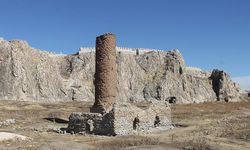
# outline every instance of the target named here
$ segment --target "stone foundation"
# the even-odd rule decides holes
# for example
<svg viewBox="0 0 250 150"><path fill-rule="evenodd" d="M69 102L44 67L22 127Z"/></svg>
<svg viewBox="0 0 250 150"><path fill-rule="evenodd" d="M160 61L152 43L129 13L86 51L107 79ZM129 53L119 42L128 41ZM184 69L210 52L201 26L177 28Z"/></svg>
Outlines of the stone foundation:
<svg viewBox="0 0 250 150"><path fill-rule="evenodd" d="M113 110L108 113L103 114L97 113L72 113L69 118L69 124L68 128L69 132L78 133L86 133L102 135L126 135L138 133L149 133L155 130L166 130L172 128L171 119L171 112L170 107L165 104L160 103L152 104L145 110L133 105L129 103L120 103L114 105Z"/></svg>

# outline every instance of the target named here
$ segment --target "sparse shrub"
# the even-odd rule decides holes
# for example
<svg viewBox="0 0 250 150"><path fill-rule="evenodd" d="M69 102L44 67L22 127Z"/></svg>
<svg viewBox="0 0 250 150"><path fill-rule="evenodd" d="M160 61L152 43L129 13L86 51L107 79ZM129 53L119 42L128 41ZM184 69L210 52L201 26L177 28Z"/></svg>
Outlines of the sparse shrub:
<svg viewBox="0 0 250 150"><path fill-rule="evenodd" d="M171 142L174 142L175 138L177 137L176 134L172 133L174 134L170 134Z"/></svg>

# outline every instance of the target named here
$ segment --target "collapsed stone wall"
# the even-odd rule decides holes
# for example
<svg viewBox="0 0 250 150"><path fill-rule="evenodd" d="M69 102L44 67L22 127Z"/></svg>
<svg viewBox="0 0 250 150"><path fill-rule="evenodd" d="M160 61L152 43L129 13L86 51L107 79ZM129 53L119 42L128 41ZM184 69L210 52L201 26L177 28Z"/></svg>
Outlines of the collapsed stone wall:
<svg viewBox="0 0 250 150"><path fill-rule="evenodd" d="M71 55L61 55L53 54L30 47L27 42L18 40L8 41L0 39L0 100L23 100L43 102L64 101L94 101L94 95L95 91L93 82L95 70L95 51L89 51ZM128 53L128 48L126 51L120 50L116 53L117 57L118 91L118 101L140 102L145 101L159 101L163 102L169 100L170 97L176 97L176 103L188 103L210 101L216 101L217 99L212 82L211 73L205 73L202 71L193 71L185 65L184 59L178 50L164 51L146 51L137 55L134 53ZM238 100L239 95L237 86L226 86L235 84L231 81L229 76L224 76L230 80L224 83L225 90L229 88L234 91L231 95L236 100Z"/></svg>
<svg viewBox="0 0 250 150"><path fill-rule="evenodd" d="M69 118L68 132L74 133L106 135L126 135L140 133L149 133L158 130L167 130L173 128L171 121L171 112L170 108L167 104L161 103L156 103L152 104L146 109L142 109L129 103L116 103L113 108L110 112L104 114L96 113L84 113L76 112L71 114Z"/></svg>

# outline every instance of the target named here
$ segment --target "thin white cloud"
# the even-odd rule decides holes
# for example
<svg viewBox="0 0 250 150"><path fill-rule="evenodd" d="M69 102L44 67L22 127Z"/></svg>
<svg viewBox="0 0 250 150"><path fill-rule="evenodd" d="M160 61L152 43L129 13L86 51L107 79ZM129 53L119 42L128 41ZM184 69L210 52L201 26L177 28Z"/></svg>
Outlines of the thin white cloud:
<svg viewBox="0 0 250 150"><path fill-rule="evenodd" d="M243 76L241 77L236 77L232 78L234 82L235 81L237 83L239 83L242 89L246 90L250 90L250 76Z"/></svg>

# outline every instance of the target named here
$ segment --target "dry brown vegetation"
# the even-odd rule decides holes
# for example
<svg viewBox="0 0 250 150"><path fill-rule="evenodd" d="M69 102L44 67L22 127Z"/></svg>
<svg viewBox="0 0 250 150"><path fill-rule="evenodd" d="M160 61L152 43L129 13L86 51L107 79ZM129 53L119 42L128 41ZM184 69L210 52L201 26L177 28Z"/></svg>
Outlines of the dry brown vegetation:
<svg viewBox="0 0 250 150"><path fill-rule="evenodd" d="M172 107L172 120L175 126L174 130L156 132L149 134L142 134L130 136L120 136L110 137L90 135L82 135L60 134L53 132L48 132L49 129L56 128L67 127L67 123L66 123L71 112L80 111L87 112L92 103L80 102L74 102L47 104L27 102L7 101L1 101L0 106L0 121L12 118L16 119L16 123L9 126L4 126L0 127L0 131L5 131L19 134L33 138L29 141L5 141L0 143L0 149L28 149L32 150L41 149L51 149L55 150L74 149L186 149L193 150L228 149L250 149L250 102L238 102L234 103L214 102L199 104L176 105ZM51 120L48 118L53 118L56 120Z"/></svg>
<svg viewBox="0 0 250 150"><path fill-rule="evenodd" d="M145 145L158 145L160 144L160 140L159 139L155 137L139 136L123 136L121 137L113 140L98 142L93 142L92 145L96 145L97 146L93 149L124 149L128 147L133 147Z"/></svg>

